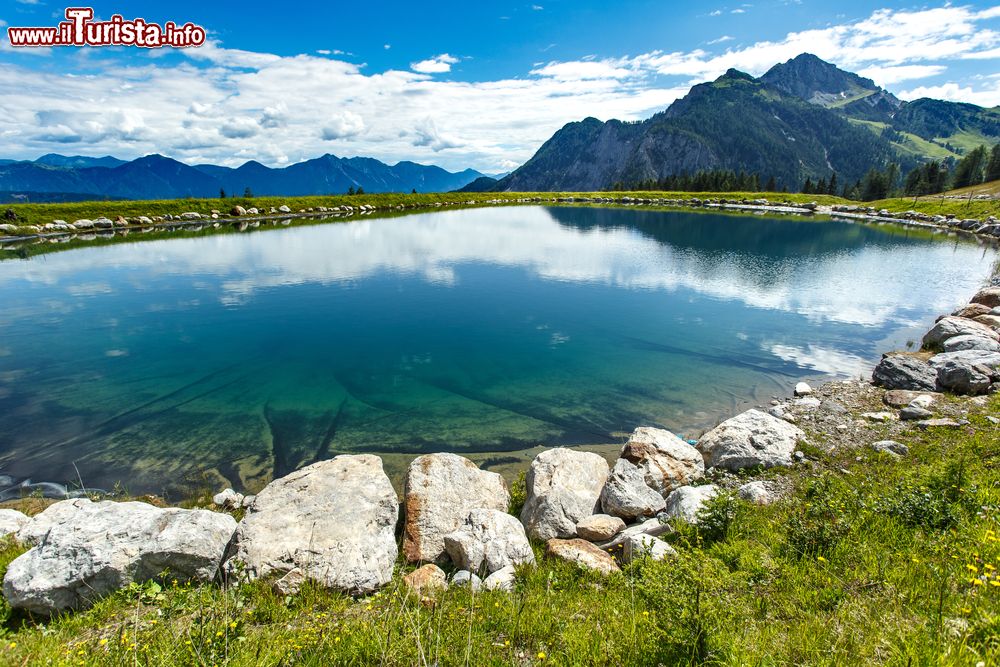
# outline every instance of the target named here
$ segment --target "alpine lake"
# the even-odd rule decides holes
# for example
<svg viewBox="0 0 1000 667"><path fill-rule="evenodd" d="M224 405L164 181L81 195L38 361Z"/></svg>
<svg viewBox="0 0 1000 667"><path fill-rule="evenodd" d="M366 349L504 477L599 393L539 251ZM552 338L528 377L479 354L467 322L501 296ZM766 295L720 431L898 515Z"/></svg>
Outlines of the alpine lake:
<svg viewBox="0 0 1000 667"><path fill-rule="evenodd" d="M396 480L414 454L451 450L508 475L518 471L544 446L573 445L614 453L637 425L660 426L691 440L735 412L786 394L801 379L868 377L883 351L916 345L937 316L965 302L993 272L998 251L976 241L923 230L822 219L611 207L533 205L473 208L226 233L178 234L173 238L78 247L24 258L0 250L0 490L4 498L84 487L181 496L196 489L258 491L268 480L337 453L378 452Z"/></svg>

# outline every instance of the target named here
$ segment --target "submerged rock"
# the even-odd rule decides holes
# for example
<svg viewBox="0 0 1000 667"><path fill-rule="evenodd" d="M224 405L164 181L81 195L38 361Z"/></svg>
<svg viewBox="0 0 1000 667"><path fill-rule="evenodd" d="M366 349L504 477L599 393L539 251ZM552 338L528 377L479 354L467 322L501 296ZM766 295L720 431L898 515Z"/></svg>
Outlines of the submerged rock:
<svg viewBox="0 0 1000 667"><path fill-rule="evenodd" d="M563 448L554 448L539 453L532 462L526 476L527 496L520 518L529 537L546 540L556 537L575 537L577 524L581 519L598 512L600 495L609 474L609 467L605 459L598 454Z"/></svg>
<svg viewBox="0 0 1000 667"><path fill-rule="evenodd" d="M64 611L87 608L100 598L132 583L156 580L166 571L171 579L201 583L211 582L218 574L225 550L236 528L235 520L230 515L203 510L165 509L139 502L92 502L88 498L61 501L49 507L22 528L24 541L36 545L10 563L4 578L4 596L10 606L46 616Z"/></svg>
<svg viewBox="0 0 1000 667"><path fill-rule="evenodd" d="M510 498L506 482L500 474L479 469L470 459L449 453L418 456L409 466L404 481L404 507L405 515L403 553L410 562L442 560L446 555L445 535L456 530L467 520L470 510L485 509L506 512Z"/></svg>
<svg viewBox="0 0 1000 667"><path fill-rule="evenodd" d="M805 433L792 424L755 409L751 409L724 422L702 437L696 446L703 455L707 466L732 470L760 466L767 467L791 465L793 452L799 441L805 438Z"/></svg>
<svg viewBox="0 0 1000 667"><path fill-rule="evenodd" d="M270 483L259 493L236 530L231 549L233 555L226 565L231 574L242 574L251 579L284 574L298 567L309 579L329 588L350 593L368 593L390 582L397 553L395 530L398 514L397 497L378 457L371 455L343 455L308 466Z"/></svg>

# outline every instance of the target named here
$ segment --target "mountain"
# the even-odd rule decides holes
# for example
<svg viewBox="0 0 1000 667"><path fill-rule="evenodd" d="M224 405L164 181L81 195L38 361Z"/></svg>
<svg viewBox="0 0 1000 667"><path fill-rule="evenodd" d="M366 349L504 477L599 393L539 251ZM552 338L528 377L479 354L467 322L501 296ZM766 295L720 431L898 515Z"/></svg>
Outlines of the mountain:
<svg viewBox="0 0 1000 667"><path fill-rule="evenodd" d="M596 190L647 183L673 175L715 170L742 171L776 179L778 187L799 188L807 178L817 180L837 174L841 182L860 180L869 169L896 162L905 170L929 159L953 158L974 145L1000 142L1000 110L933 100L903 102L868 79L845 71L808 53L769 69L760 79L732 68L715 81L694 86L689 93L649 119L640 122L602 121L592 118L567 124L548 140L529 161L491 187L496 191Z"/></svg>
<svg viewBox="0 0 1000 667"><path fill-rule="evenodd" d="M43 156L34 161L37 163L55 167L73 168L94 167L117 167L127 162L111 156L98 157L98 158L83 156L64 156L59 154L51 153Z"/></svg>
<svg viewBox="0 0 1000 667"><path fill-rule="evenodd" d="M459 192L476 193L493 191L499 179L489 176L482 176L455 191Z"/></svg>
<svg viewBox="0 0 1000 667"><path fill-rule="evenodd" d="M902 102L876 85L872 80L843 70L811 54L802 54L784 63L776 65L758 79L769 87L813 104L831 108L842 107L875 96L886 102L887 106L898 108Z"/></svg>
<svg viewBox="0 0 1000 667"><path fill-rule="evenodd" d="M372 158L340 158L329 154L283 168L271 168L252 160L236 168L207 164L191 166L161 155L150 155L127 162L112 157L94 158L50 154L33 161L0 161L0 191L11 197L26 194L35 202L42 194L46 201L77 200L82 198L163 199L190 197L218 197L220 190L239 195L249 188L254 194L286 196L343 193L350 188L362 188L368 192L444 192L459 189L483 175L471 168L454 174L438 167L403 161L391 166Z"/></svg>

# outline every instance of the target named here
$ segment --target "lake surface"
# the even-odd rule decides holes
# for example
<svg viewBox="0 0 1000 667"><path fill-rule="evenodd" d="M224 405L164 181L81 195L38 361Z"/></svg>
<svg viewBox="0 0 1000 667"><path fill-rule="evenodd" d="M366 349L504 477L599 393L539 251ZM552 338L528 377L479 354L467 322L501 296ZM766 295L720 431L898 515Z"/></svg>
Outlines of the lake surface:
<svg viewBox="0 0 1000 667"><path fill-rule="evenodd" d="M107 488L120 481L132 492L177 492L203 481L253 487L317 459L343 452L514 451L537 445L614 443L638 425L659 425L691 438L747 403L765 403L804 377L868 375L881 352L917 340L938 315L966 301L990 273L996 252L967 241L932 239L925 233L828 221L620 209L530 206L457 210L390 218L79 249L0 263L0 474Z"/></svg>

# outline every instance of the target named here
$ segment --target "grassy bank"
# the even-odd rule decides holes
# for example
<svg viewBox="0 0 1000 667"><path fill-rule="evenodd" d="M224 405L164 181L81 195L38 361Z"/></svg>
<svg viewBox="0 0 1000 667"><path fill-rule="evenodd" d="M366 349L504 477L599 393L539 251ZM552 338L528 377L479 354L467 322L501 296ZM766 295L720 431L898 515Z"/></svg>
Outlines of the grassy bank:
<svg viewBox="0 0 1000 667"><path fill-rule="evenodd" d="M846 204L869 205L895 212L914 210L934 214L981 218L990 215L1000 215L1000 200L970 201L937 197L887 199L871 203L854 202L835 196L803 194L740 192L729 193L648 192L561 192L557 193L503 193L373 194L346 196L268 197L217 199L191 199L135 201L107 201L42 204L15 204L8 206L17 216L16 225L39 225L58 220L72 221L83 218L155 216L192 211L207 215L214 209L226 214L233 206L255 207L264 211L286 204L294 213L308 208L369 205L381 209L404 207L430 207L438 203L460 204L537 197L548 199L563 197L613 197L684 199L757 199L764 198L773 202L816 203L823 205Z"/></svg>
<svg viewBox="0 0 1000 667"><path fill-rule="evenodd" d="M132 586L88 611L45 622L14 614L3 605L0 663L14 665L388 665L677 664L775 665L785 664L996 665L1000 644L1000 431L984 417L1000 413L1000 399L987 403L945 398L952 415L967 411L971 425L957 430L891 432L911 448L904 460L848 446L824 454L825 433L805 425L814 446L805 449L812 461L767 475L786 479L792 490L787 498L764 508L725 498L714 503L699 529L683 525L669 538L680 554L667 562L639 562L608 578L587 574L570 565L544 560L537 544L538 567L522 569L515 593L478 593L454 588L422 603L395 584L375 596L357 599L312 588L290 598L276 596L264 582L230 587L174 585L168 574L163 585ZM23 550L8 542L0 554L0 570ZM869 424L870 438L885 436L889 425Z"/></svg>

